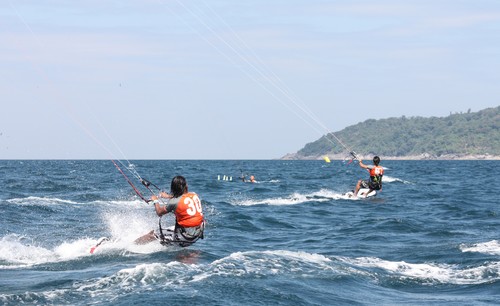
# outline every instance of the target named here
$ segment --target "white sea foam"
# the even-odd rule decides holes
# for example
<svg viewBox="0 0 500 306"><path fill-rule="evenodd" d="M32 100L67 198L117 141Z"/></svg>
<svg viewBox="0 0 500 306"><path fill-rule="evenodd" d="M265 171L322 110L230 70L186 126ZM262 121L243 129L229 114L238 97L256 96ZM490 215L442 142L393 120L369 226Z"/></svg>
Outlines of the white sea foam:
<svg viewBox="0 0 500 306"><path fill-rule="evenodd" d="M413 280L426 284L478 284L495 282L499 280L500 262L494 262L486 263L482 266L461 268L455 265L426 263L414 264L401 261L388 261L372 257L350 258L340 257L332 259L324 255L300 251L278 250L256 251L235 252L207 264L197 263L197 257L187 261L176 260L167 263L161 262L138 264L112 272L106 276L75 283L72 290L89 292L94 296L104 296L116 290L133 290L135 286L142 288L152 286L170 288L177 286L182 286L187 283L205 281L213 277L222 277L231 279L253 277L271 277L276 275L300 277L304 278L313 277L334 277L340 275L360 275L380 280L386 278L396 277L400 279ZM380 269L384 272L370 270L372 268Z"/></svg>
<svg viewBox="0 0 500 306"><path fill-rule="evenodd" d="M260 258L279 257L285 259L290 259L297 260L305 262L316 263L321 264L319 263L332 262L329 258L324 256L320 254L309 253L301 251L275 250L270 250L266 251L255 251L237 252L233 253L228 256L218 260L214 261L213 264L218 264L228 259L235 259L244 261L246 259L262 257Z"/></svg>
<svg viewBox="0 0 500 306"><path fill-rule="evenodd" d="M321 189L320 191L316 192L315 192L310 195L309 196L313 198L324 198L326 201L331 200L340 200L338 199L347 200L360 200L357 198L352 198L345 194L346 193L341 193L333 191L326 189Z"/></svg>
<svg viewBox="0 0 500 306"><path fill-rule="evenodd" d="M217 260L213 262L203 271L192 277L194 281L200 281L215 275L222 276L231 276L229 277L248 275L246 274L262 275L295 274L299 273L303 276L310 275L316 275L322 271L334 271L331 260L323 255L299 251L277 250L271 250L267 251L257 251L235 252L226 257Z"/></svg>
<svg viewBox="0 0 500 306"><path fill-rule="evenodd" d="M387 183L400 182L406 184L414 184L410 182L402 179L390 177L391 176L384 175L383 178L383 183Z"/></svg>
<svg viewBox="0 0 500 306"><path fill-rule="evenodd" d="M0 260L1 260L9 264L0 267L4 269L9 269L36 265L53 262L57 262L70 260L89 255L89 249L97 240L86 238L71 242L64 242L53 249L46 248L38 245L34 242L29 241L22 237L14 235L8 235L0 239Z"/></svg>
<svg viewBox="0 0 500 306"><path fill-rule="evenodd" d="M151 214L137 214L137 212L133 210L122 210L117 213L116 211L103 213L102 218L108 229L111 235L111 243L106 243L96 250L101 253L119 250L135 253L139 253L148 254L160 251L165 250L165 247L156 242L151 243L144 245L138 245L132 242L138 238L147 233L151 230L158 227L158 219ZM165 220L167 224L169 220Z"/></svg>
<svg viewBox="0 0 500 306"><path fill-rule="evenodd" d="M464 252L474 252L487 254L494 255L500 255L500 241L496 240L492 240L492 241L481 243L475 244L468 246L470 245L461 244L460 249Z"/></svg>
<svg viewBox="0 0 500 306"><path fill-rule="evenodd" d="M158 243L153 242L145 245L136 245L132 240L116 238L112 238L98 247L93 254L90 254L90 248L96 244L99 239L89 238L84 238L73 241L66 241L52 248L48 248L16 239L7 236L0 239L0 259L4 264L0 265L0 269L12 269L32 266L49 263L54 263L67 261L89 256L97 256L105 254L117 254L123 256L130 254L148 254L166 250L166 248Z"/></svg>
<svg viewBox="0 0 500 306"><path fill-rule="evenodd" d="M105 293L110 290L119 289L131 289L136 286L141 287L150 285L170 287L177 286L190 282L199 282L215 276L233 278L248 275L254 275L299 274L303 276L316 276L321 271L332 274L332 261L323 255L304 252L298 252L283 250L272 250L268 251L258 251L236 252L207 264L196 264L196 253L190 253L194 258L182 261L174 261L167 263L155 263L139 264L128 268L122 269L102 278L89 280L75 285L75 290L91 292L95 296Z"/></svg>
<svg viewBox="0 0 500 306"><path fill-rule="evenodd" d="M264 205L273 205L277 206L282 205L295 205L310 202L326 202L326 201L343 199L344 200L359 200L356 198L351 198L345 194L325 189L318 190L320 191L306 194L294 193L285 197L281 197L262 199L250 199L235 201L234 204L243 206Z"/></svg>
<svg viewBox="0 0 500 306"><path fill-rule="evenodd" d="M50 198L44 197L28 196L30 197L8 199L7 202L9 203L21 205L50 205L71 204L80 204L80 203L68 200L61 199L57 198Z"/></svg>
<svg viewBox="0 0 500 306"><path fill-rule="evenodd" d="M490 262L477 267L473 267L461 268L455 265L427 263L409 263L402 261L389 261L371 257L363 257L354 259L343 258L342 260L358 267L379 268L386 271L389 275L393 275L405 279L412 279L431 284L437 283L465 285L466 284L478 284L487 283L500 280L500 262ZM379 273L376 274L380 277Z"/></svg>
<svg viewBox="0 0 500 306"><path fill-rule="evenodd" d="M1 238L0 243L0 260L10 264L1 266L1 268L15 268L48 262L53 256L53 252L47 249L21 242L25 238L15 235L8 235Z"/></svg>
<svg viewBox="0 0 500 306"><path fill-rule="evenodd" d="M259 200L251 199L241 201L235 204L245 206L261 205L263 204L272 205L293 205L302 203L310 201L306 196L298 193L293 193L293 194L287 197L280 197L263 199Z"/></svg>
<svg viewBox="0 0 500 306"><path fill-rule="evenodd" d="M51 289L50 291L36 292L24 292L24 294L14 293L0 294L0 304L4 305L12 305L29 304L33 305L37 304L41 304L43 303L37 302L39 303L33 302L41 299L47 301L52 301L63 296L71 291L67 289ZM43 304L53 304L57 303L48 303L44 302Z"/></svg>
<svg viewBox="0 0 500 306"><path fill-rule="evenodd" d="M64 241L54 247L46 247L41 244L42 242L29 241L24 237L16 235L8 235L0 238L0 261L5 262L0 268L7 269L37 265L47 263L59 262L71 260L87 256L92 256L89 249L96 244L99 237L93 238L84 237L71 241ZM101 254L119 254L123 256L129 254L138 254L136 253L148 254L166 250L166 248L155 241L145 245L137 245L133 241L157 226L158 219L139 215L134 210L125 210L123 211L104 212L102 216L103 221L107 226L109 230L109 240L98 247L94 253L95 257Z"/></svg>
<svg viewBox="0 0 500 306"><path fill-rule="evenodd" d="M277 250L271 250L269 251L263 251L262 254L264 254L281 257L288 259L298 260L299 261L318 264L322 264L331 262L331 259L323 255L319 254L311 253L300 251ZM257 254L260 252L256 252Z"/></svg>
<svg viewBox="0 0 500 306"><path fill-rule="evenodd" d="M145 202L137 198L130 200L99 200L88 202L78 202L70 200L63 199L50 197L46 197L28 196L30 197L6 199L6 202L19 205L41 205L46 206L67 204L78 205L84 204L95 205L104 206L102 205L113 206L117 206L124 207L122 206L133 207L142 207L146 206Z"/></svg>
<svg viewBox="0 0 500 306"><path fill-rule="evenodd" d="M172 262L168 263L156 263L140 264L133 267L122 269L109 276L103 277L96 280L94 279L73 285L77 291L81 291L92 292L93 297L98 296L117 289L121 290L126 289L131 289L136 286L141 287L151 284L155 284L159 283L163 286L170 287L186 281L182 279L189 275L193 269L178 262Z"/></svg>
<svg viewBox="0 0 500 306"><path fill-rule="evenodd" d="M129 207L138 208L146 206L146 203L140 199L136 198L138 199L128 200L105 200L107 201L101 200L93 201L87 204L103 205L116 206L124 207L123 206Z"/></svg>

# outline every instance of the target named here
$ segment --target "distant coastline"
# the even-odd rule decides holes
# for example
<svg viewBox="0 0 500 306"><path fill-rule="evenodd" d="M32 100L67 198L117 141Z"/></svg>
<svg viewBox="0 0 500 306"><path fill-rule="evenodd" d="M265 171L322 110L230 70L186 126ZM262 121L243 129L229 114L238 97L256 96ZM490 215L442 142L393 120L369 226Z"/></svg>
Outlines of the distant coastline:
<svg viewBox="0 0 500 306"><path fill-rule="evenodd" d="M425 154L406 156L380 156L382 160L500 160L500 156L487 154L482 155L464 154L451 154L436 156L430 154L424 153ZM302 156L295 153L289 153L279 159L284 160L323 160L324 156L328 156L330 160L343 160L349 156L345 154L329 154L317 156ZM372 159L374 155L368 155L364 156L360 154L361 158L368 160Z"/></svg>
<svg viewBox="0 0 500 306"><path fill-rule="evenodd" d="M434 117L427 118L421 117L407 117L380 119L369 119L363 122L347 127L340 131L324 135L315 141L308 143L299 151L285 155L280 159L315 160L327 156L331 159L343 160L349 157L347 152L353 148L364 159L371 159L374 155L378 155L384 160L500 160L500 106L489 108L477 112L457 113L442 118ZM349 147L343 144L344 140L349 140Z"/></svg>

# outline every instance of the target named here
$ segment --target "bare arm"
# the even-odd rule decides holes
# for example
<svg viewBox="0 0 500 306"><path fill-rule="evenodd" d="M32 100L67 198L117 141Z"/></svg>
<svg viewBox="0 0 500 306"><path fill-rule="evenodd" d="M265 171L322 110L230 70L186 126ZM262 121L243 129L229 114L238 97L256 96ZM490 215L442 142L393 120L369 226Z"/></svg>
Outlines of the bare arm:
<svg viewBox="0 0 500 306"><path fill-rule="evenodd" d="M172 198L172 195L169 194L163 191L161 191L159 195L161 198Z"/></svg>
<svg viewBox="0 0 500 306"><path fill-rule="evenodd" d="M365 169L369 169L369 166L365 165L362 161L363 160L359 160L359 165L360 167Z"/></svg>
<svg viewBox="0 0 500 306"><path fill-rule="evenodd" d="M158 202L158 197L153 195L151 198L151 200L153 200L155 208L156 214L160 217L168 213L166 206L161 206L159 200ZM172 198L172 196L164 192L161 192L160 195L161 198L168 198L168 199Z"/></svg>

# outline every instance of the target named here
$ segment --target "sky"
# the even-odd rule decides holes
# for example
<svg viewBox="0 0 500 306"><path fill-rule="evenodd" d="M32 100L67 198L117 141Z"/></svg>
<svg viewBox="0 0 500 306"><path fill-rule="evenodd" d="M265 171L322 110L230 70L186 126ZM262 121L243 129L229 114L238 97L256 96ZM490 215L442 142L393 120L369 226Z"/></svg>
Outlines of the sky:
<svg viewBox="0 0 500 306"><path fill-rule="evenodd" d="M223 0L108 0L65 1L61 0L0 0L0 159L275 159L298 150L329 132L336 132L365 120L406 116L445 117L453 113L476 111L500 105L500 0L343 0L251 0L245 1Z"/></svg>

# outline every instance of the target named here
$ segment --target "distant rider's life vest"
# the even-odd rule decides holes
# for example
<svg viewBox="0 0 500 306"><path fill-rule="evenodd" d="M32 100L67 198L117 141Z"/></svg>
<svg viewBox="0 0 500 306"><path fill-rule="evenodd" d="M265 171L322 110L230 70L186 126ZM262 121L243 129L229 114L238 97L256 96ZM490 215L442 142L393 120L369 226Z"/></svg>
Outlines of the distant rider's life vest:
<svg viewBox="0 0 500 306"><path fill-rule="evenodd" d="M381 188L382 184L382 177L384 173L384 170L382 166L376 166L370 169L369 168L370 178L371 182L379 189Z"/></svg>
<svg viewBox="0 0 500 306"><path fill-rule="evenodd" d="M192 192L190 192L181 196L178 202L176 210L175 209L176 220L179 225L183 227L193 227L200 226L203 222L203 214L202 209L201 202L197 194Z"/></svg>

